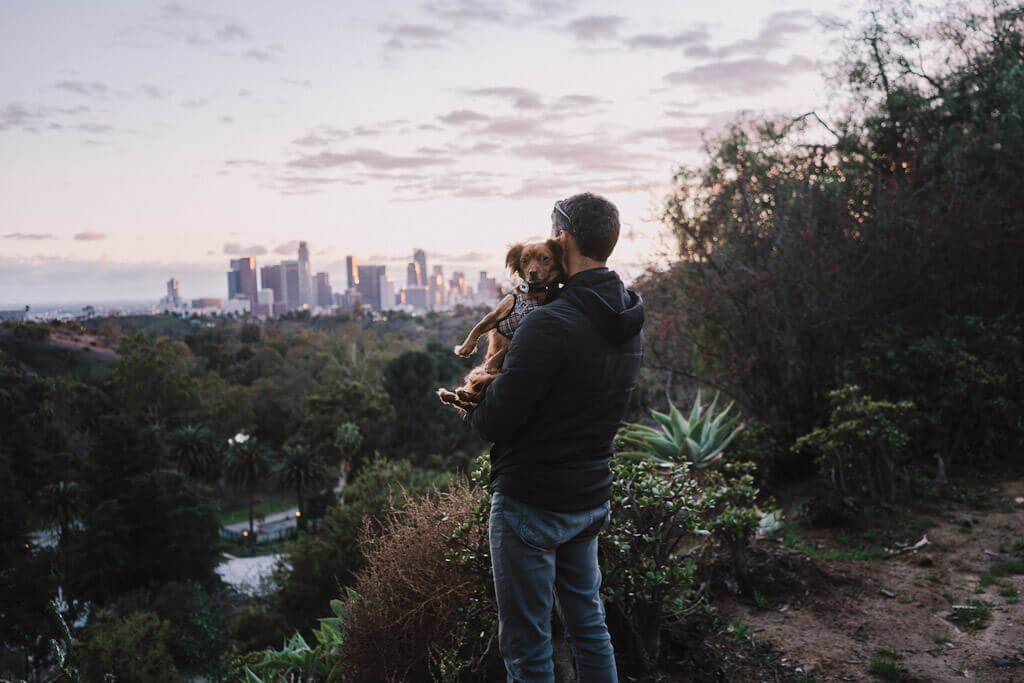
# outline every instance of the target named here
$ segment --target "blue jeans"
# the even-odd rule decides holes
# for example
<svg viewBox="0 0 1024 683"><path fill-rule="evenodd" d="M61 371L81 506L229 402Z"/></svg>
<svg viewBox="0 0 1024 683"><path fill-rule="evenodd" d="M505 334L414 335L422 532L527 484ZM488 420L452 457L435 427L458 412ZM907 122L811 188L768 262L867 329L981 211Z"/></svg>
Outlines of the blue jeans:
<svg viewBox="0 0 1024 683"><path fill-rule="evenodd" d="M550 624L553 605L562 617L577 667L577 678L580 683L616 683L617 676L612 646L605 622L605 611L599 595L601 579L597 558L598 533L609 523L610 503L580 512L565 513L549 511L535 507L494 491L491 504L489 539L499 616L499 647L505 663L509 683L554 681Z"/></svg>

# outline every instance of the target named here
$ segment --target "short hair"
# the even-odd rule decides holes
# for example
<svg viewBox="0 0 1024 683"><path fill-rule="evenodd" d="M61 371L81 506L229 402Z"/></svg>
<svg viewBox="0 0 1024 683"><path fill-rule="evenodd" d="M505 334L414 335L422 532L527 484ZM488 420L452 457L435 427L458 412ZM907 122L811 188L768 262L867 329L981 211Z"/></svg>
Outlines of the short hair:
<svg viewBox="0 0 1024 683"><path fill-rule="evenodd" d="M565 212L564 216L556 209L553 214L553 219L558 227L573 235L582 255L598 261L606 261L612 252L617 242L620 229L619 214L615 205L604 197L588 193L580 193L557 202L558 207Z"/></svg>

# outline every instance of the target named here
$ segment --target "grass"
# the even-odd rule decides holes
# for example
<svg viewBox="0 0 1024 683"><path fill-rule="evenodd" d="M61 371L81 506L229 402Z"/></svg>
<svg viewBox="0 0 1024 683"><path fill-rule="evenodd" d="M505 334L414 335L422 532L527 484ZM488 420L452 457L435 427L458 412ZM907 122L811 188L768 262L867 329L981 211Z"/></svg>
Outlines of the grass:
<svg viewBox="0 0 1024 683"><path fill-rule="evenodd" d="M989 616L991 611L991 605L987 602L979 600L968 600L966 604L958 605L953 606L950 620L969 630L977 630L983 627Z"/></svg>
<svg viewBox="0 0 1024 683"><path fill-rule="evenodd" d="M879 650L877 654L871 660L868 671L871 675L883 681L891 681L898 682L911 680L908 676L907 670L898 662L900 655L893 650L885 648Z"/></svg>

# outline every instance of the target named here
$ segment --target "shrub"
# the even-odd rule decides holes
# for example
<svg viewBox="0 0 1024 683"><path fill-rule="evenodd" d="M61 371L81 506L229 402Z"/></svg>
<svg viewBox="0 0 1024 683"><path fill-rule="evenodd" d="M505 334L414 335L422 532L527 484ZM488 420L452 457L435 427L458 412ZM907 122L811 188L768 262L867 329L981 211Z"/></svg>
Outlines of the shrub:
<svg viewBox="0 0 1024 683"><path fill-rule="evenodd" d="M1024 412L1024 317L988 319L970 316L951 316L944 319L940 327L927 335L917 335L903 328L893 328L873 335L847 369L848 377L874 396L893 401L913 398L923 427L915 433L915 451L921 455L937 455L939 470L938 483L942 485L954 466L954 458L961 466L971 462L1004 463L1020 444L1021 416Z"/></svg>
<svg viewBox="0 0 1024 683"><path fill-rule="evenodd" d="M820 470L834 490L843 496L867 494L871 499L895 502L900 493L909 486L910 478L904 467L908 459L906 448L910 440L908 433L914 404L908 401L897 402L875 401L863 394L857 385L849 385L828 394L832 409L829 424L799 438L792 448L796 451L810 450L820 454Z"/></svg>
<svg viewBox="0 0 1024 683"><path fill-rule="evenodd" d="M82 679L86 681L104 681L109 673L119 680L146 683L175 683L180 680L170 649L170 630L167 622L160 620L154 613L136 613L121 618L109 611L102 611L97 614L97 620L85 629L80 640L73 647L73 659L80 669Z"/></svg>

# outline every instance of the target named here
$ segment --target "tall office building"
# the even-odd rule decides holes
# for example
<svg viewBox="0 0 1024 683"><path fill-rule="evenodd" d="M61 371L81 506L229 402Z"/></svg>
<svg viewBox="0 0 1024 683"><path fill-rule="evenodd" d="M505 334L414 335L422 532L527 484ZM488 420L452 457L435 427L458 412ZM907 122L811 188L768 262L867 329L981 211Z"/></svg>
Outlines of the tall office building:
<svg viewBox="0 0 1024 683"><path fill-rule="evenodd" d="M294 260L280 262L283 296L283 301L288 305L289 309L299 309L302 307L301 274L301 270L299 262Z"/></svg>
<svg viewBox="0 0 1024 683"><path fill-rule="evenodd" d="M427 274L428 274L425 250L419 248L413 249L413 261L419 264L419 280L416 286L426 286Z"/></svg>
<svg viewBox="0 0 1024 683"><path fill-rule="evenodd" d="M272 266L265 266L260 269L261 285L262 289L269 289L273 291L274 295L274 302L280 302L284 300L282 278L280 265L274 265Z"/></svg>
<svg viewBox="0 0 1024 683"><path fill-rule="evenodd" d="M238 259L232 259L230 263L231 269L228 273L228 301L234 299L239 295L243 295L249 298L251 302L255 303L258 289L256 266L256 259L251 257L246 257Z"/></svg>
<svg viewBox="0 0 1024 683"><path fill-rule="evenodd" d="M315 291L313 285L313 279L310 262L308 244L304 241L299 241L298 260L300 271L300 279L299 283L301 304L312 306L315 302Z"/></svg>
<svg viewBox="0 0 1024 683"><path fill-rule="evenodd" d="M381 311L394 309L396 301L395 296L395 288L393 279L381 273L380 278L380 283Z"/></svg>
<svg viewBox="0 0 1024 683"><path fill-rule="evenodd" d="M406 287L418 287L423 286L423 274L420 268L420 264L415 260L409 262L407 266L407 276Z"/></svg>
<svg viewBox="0 0 1024 683"><path fill-rule="evenodd" d="M480 274L477 291L477 302L482 303L489 303L497 299L499 295L498 286L496 279L490 276L489 271L480 271Z"/></svg>
<svg viewBox="0 0 1024 683"><path fill-rule="evenodd" d="M430 276L427 283L428 295L428 308L431 310L436 310L444 307L447 302L447 285L444 279L442 266L434 266L433 272Z"/></svg>
<svg viewBox="0 0 1024 683"><path fill-rule="evenodd" d="M382 278L386 277L385 266L381 265L360 265L358 268L358 288L363 306L368 307L376 311L382 311L381 293L380 288Z"/></svg>
<svg viewBox="0 0 1024 683"><path fill-rule="evenodd" d="M326 272L320 272L315 275L314 282L314 287L316 295L316 305L329 308L333 305L333 295L331 286L329 280L329 274Z"/></svg>
<svg viewBox="0 0 1024 683"><path fill-rule="evenodd" d="M353 255L348 255L346 258L347 280L347 287L350 289L354 289L358 287L359 281L357 258Z"/></svg>
<svg viewBox="0 0 1024 683"><path fill-rule="evenodd" d="M179 283L176 279L172 278L167 283L167 291L166 304L172 307L177 307L181 306L182 302L180 295L180 287Z"/></svg>

